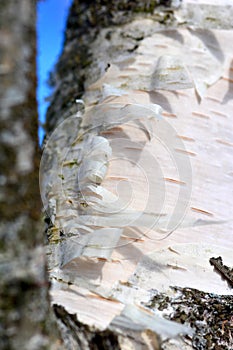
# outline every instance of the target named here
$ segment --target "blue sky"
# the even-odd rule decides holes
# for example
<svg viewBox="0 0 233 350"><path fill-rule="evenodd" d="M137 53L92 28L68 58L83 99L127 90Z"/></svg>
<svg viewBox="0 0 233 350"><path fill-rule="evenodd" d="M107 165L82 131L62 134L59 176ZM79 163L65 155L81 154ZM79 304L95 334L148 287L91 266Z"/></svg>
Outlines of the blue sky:
<svg viewBox="0 0 233 350"><path fill-rule="evenodd" d="M44 124L46 111L49 103L44 100L51 92L46 83L49 76L49 73L53 68L61 52L63 43L64 31L69 8L73 0L42 0L37 2L37 38L38 42L37 65L38 83L37 94L39 117L40 122ZM42 141L44 133L41 127L39 129L39 135L40 145Z"/></svg>

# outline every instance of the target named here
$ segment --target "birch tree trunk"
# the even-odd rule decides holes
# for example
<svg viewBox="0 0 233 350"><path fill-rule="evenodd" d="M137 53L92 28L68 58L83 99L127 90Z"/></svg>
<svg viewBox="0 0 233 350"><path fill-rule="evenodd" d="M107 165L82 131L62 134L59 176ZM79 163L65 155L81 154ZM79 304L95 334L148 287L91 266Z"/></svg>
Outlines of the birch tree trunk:
<svg viewBox="0 0 233 350"><path fill-rule="evenodd" d="M144 1L126 2L120 1L103 2L74 1L68 19L64 49L53 75L54 92L47 117L47 130L49 135L45 143L40 169L41 200L50 219L48 253L54 308L65 329L64 336L68 349L229 349L232 345L231 327L232 301L232 218L232 66L233 50L231 46L233 9L230 1L166 1L160 2ZM223 280L216 272L210 262L222 273Z"/></svg>
<svg viewBox="0 0 233 350"><path fill-rule="evenodd" d="M26 0L12 1L1 1L0 8L0 74L1 78L0 95L1 102L0 109L0 157L1 161L0 190L0 216L1 220L0 229L0 326L0 348L5 350L14 349L58 349L60 343L56 326L56 322L51 309L48 296L48 281L45 263L44 241L41 222L41 204L38 181L39 167L38 133L36 93L36 35L35 30L36 8L36 1Z"/></svg>

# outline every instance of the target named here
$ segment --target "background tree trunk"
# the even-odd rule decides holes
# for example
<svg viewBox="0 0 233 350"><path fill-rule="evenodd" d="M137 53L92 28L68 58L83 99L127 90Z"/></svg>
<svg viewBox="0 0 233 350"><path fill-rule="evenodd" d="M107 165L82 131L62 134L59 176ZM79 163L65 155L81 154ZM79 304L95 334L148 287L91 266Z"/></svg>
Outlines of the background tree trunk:
<svg viewBox="0 0 233 350"><path fill-rule="evenodd" d="M32 0L1 1L0 8L0 74L1 78L0 93L0 154L1 166L0 185L1 189L0 204L0 239L1 243L0 276L0 349L55 349L59 347L58 335L49 302L48 293L49 282L47 277L41 219L41 203L38 180L39 169L38 126L36 94L36 35L35 31L36 9L36 1Z"/></svg>

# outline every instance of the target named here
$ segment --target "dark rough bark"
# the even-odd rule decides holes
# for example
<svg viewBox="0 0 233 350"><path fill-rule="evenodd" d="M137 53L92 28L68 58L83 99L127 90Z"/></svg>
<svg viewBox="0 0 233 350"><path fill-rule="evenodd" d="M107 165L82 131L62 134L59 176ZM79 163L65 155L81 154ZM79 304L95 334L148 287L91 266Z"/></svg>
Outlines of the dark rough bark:
<svg viewBox="0 0 233 350"><path fill-rule="evenodd" d="M0 74L1 78L0 97L1 101L0 112L0 159L1 163L0 186L0 215L1 219L0 228L0 326L0 349L50 349L54 339L56 340L56 334L52 325L48 295L48 283L46 270L42 231L40 223L41 211L41 202L39 192L38 174L39 158L37 127L38 129L36 91L36 35L35 31L36 9L36 0L0 1ZM55 337L49 337L52 329Z"/></svg>
<svg viewBox="0 0 233 350"><path fill-rule="evenodd" d="M121 350L118 342L118 338L117 334L110 330L100 331L83 324L77 320L75 315L71 315L62 307L55 305L54 308L56 316L60 322L61 325L63 325L63 329L66 328L65 335L65 343L67 349L80 349L80 350L88 348L95 350L101 349L102 350L114 349L115 350Z"/></svg>
<svg viewBox="0 0 233 350"><path fill-rule="evenodd" d="M149 309L151 309L163 311L168 307L172 309L170 312L169 319L182 323L189 322L192 327L195 331L195 333L192 339L192 345L194 349L202 350L207 349L230 349L232 344L231 343L232 321L231 317L233 308L232 301L232 296L221 296L216 294L203 292L195 289L174 287L174 291L178 293L172 298L165 294L159 293L146 305Z"/></svg>

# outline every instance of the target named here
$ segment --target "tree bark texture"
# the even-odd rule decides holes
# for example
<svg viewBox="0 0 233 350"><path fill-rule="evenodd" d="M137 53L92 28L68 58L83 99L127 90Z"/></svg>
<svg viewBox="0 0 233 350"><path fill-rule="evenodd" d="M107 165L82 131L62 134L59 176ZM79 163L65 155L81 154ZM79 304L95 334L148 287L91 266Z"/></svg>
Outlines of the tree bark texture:
<svg viewBox="0 0 233 350"><path fill-rule="evenodd" d="M229 349L232 345L231 326L232 292L229 280L231 275L232 215L231 195L232 191L232 65L233 51L229 43L231 39L233 6L229 1L192 0L182 1L102 1L90 2L74 0L67 23L64 50L50 79L55 88L47 116L47 134L40 168L42 201L50 219L48 251L53 303L57 317L61 321L68 349L221 349ZM226 271L227 279L221 279L208 260L218 257L219 272Z"/></svg>
<svg viewBox="0 0 233 350"><path fill-rule="evenodd" d="M53 321L48 295L49 282L47 277L44 248L44 241L41 222L41 203L38 176L39 170L38 121L36 95L36 34L35 30L36 12L36 0L23 0L17 1L0 1L0 75L1 79L0 92L0 158L1 164L0 187L0 243L0 349L47 349L58 348L59 343Z"/></svg>

